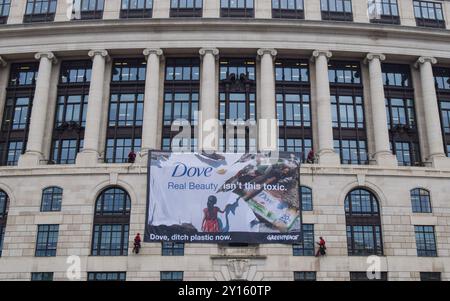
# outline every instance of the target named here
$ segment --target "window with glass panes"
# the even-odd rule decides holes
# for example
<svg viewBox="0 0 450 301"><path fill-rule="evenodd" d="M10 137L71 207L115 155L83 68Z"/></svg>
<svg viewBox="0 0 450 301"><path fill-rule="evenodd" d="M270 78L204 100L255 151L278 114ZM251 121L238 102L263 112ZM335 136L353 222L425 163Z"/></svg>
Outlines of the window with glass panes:
<svg viewBox="0 0 450 301"><path fill-rule="evenodd" d="M346 197L345 201L346 225L347 240L348 256L354 256L383 255L383 251L380 213L378 200L372 192L362 188L358 188L351 191Z"/></svg>
<svg viewBox="0 0 450 301"><path fill-rule="evenodd" d="M0 258L2 254L3 241L5 233L7 218L8 212L9 200L8 196L4 191L0 190Z"/></svg>
<svg viewBox="0 0 450 301"><path fill-rule="evenodd" d="M162 242L162 256L182 256L184 255L184 251L185 245L183 242Z"/></svg>
<svg viewBox="0 0 450 301"><path fill-rule="evenodd" d="M410 69L410 65L388 64L382 64L382 74L385 94L386 110L391 148L398 161L399 166L421 166L421 160L419 144L419 138L416 119L414 95L414 90L412 85Z"/></svg>
<svg viewBox="0 0 450 301"><path fill-rule="evenodd" d="M437 94L438 102L440 113L440 118L443 137L444 146L444 150L448 157L450 157L450 68L436 67L438 68L433 68L435 81L435 85Z"/></svg>
<svg viewBox="0 0 450 301"><path fill-rule="evenodd" d="M62 61L58 90L57 104L53 132L53 142L51 152L51 164L74 164L77 154L83 147L88 101L92 68L92 63L89 59L84 61Z"/></svg>
<svg viewBox="0 0 450 301"><path fill-rule="evenodd" d="M197 141L194 135L195 127L197 123L199 104L200 72L200 60L197 58L168 58L166 61L166 68L164 90L163 128L162 139L162 150L180 150L194 151L197 147ZM181 126L185 121L189 122L191 129L191 137L179 138L173 138L183 129ZM177 129L172 131L172 126Z"/></svg>
<svg viewBox="0 0 450 301"><path fill-rule="evenodd" d="M171 2L170 13L170 17L200 17L202 16L203 8L203 0L170 0Z"/></svg>
<svg viewBox="0 0 450 301"><path fill-rule="evenodd" d="M412 207L412 211L416 213L430 213L432 212L431 203L430 192L427 190L419 188L418 188L411 190L410 194Z"/></svg>
<svg viewBox="0 0 450 301"><path fill-rule="evenodd" d="M302 211L312 211L313 209L313 204L312 189L308 187L304 186L301 186L299 189L300 194L301 206Z"/></svg>
<svg viewBox="0 0 450 301"><path fill-rule="evenodd" d="M153 4L153 0L122 0L121 5L120 18L151 18L152 16Z"/></svg>
<svg viewBox="0 0 450 301"><path fill-rule="evenodd" d="M388 281L387 272L379 272L379 274L364 272L350 272L350 281Z"/></svg>
<svg viewBox="0 0 450 301"><path fill-rule="evenodd" d="M300 272L302 271L295 271L294 274L294 281L316 281L316 272L312 271Z"/></svg>
<svg viewBox="0 0 450 301"><path fill-rule="evenodd" d="M441 281L441 272L420 272L420 281Z"/></svg>
<svg viewBox="0 0 450 301"><path fill-rule="evenodd" d="M322 20L346 21L353 21L352 6L351 0L320 0L321 6L321 10Z"/></svg>
<svg viewBox="0 0 450 301"><path fill-rule="evenodd" d="M120 60L118 59L113 62L112 80L110 86L110 95L108 121L105 156L105 163L124 163L128 162L128 156L131 151L138 153L141 148L141 144L143 117L144 96L146 73L146 64L145 60L137 59Z"/></svg>
<svg viewBox="0 0 450 301"><path fill-rule="evenodd" d="M314 225L312 224L302 224L301 241L301 242L297 244L293 244L293 256L314 256L315 251L314 248L315 244L314 239Z"/></svg>
<svg viewBox="0 0 450 301"><path fill-rule="evenodd" d="M331 61L329 64L329 75L331 98L332 118L334 142L335 150L340 154L341 164L368 164L367 145L367 140L365 123L364 104L363 89L361 77L360 64L356 62Z"/></svg>
<svg viewBox="0 0 450 301"><path fill-rule="evenodd" d="M254 0L220 0L221 8L221 17L254 17Z"/></svg>
<svg viewBox="0 0 450 301"><path fill-rule="evenodd" d="M288 59L275 61L276 89L276 110L278 122L279 134L278 146L280 151L296 152L301 154L303 161L305 161L308 154L312 147L311 107L310 94L309 66L307 61Z"/></svg>
<svg viewBox="0 0 450 301"><path fill-rule="evenodd" d="M222 151L233 152L251 152L256 151L256 139L253 131L256 118L256 82L255 59L230 59L222 58L220 62L219 95L219 119L223 127L223 135L219 140L219 147Z"/></svg>
<svg viewBox="0 0 450 301"><path fill-rule="evenodd" d="M419 26L430 27L445 28L445 20L443 16L442 2L426 1L413 1L414 13L416 21L416 25Z"/></svg>
<svg viewBox="0 0 450 301"><path fill-rule="evenodd" d="M11 4L11 0L0 0L0 24L6 24L9 14Z"/></svg>
<svg viewBox="0 0 450 301"><path fill-rule="evenodd" d="M272 0L272 18L279 18L300 19L304 19L304 0Z"/></svg>
<svg viewBox="0 0 450 301"><path fill-rule="evenodd" d="M0 132L0 165L17 165L19 157L25 150L28 136L31 113L38 67L38 63L23 63L19 64L12 64L11 68L9 81L6 90L6 98L1 127Z"/></svg>
<svg viewBox="0 0 450 301"><path fill-rule="evenodd" d="M53 272L32 272L31 275L31 281L53 281Z"/></svg>
<svg viewBox="0 0 450 301"><path fill-rule="evenodd" d="M416 225L415 227L414 225L417 252L417 255L421 257L437 257L437 252L435 234L435 230L434 226Z"/></svg>
<svg viewBox="0 0 450 301"><path fill-rule="evenodd" d="M27 0L26 8L24 16L24 23L35 22L44 22L53 21L55 16L56 8L57 4L57 0Z"/></svg>
<svg viewBox="0 0 450 301"><path fill-rule="evenodd" d="M181 271L161 271L160 274L160 280L163 281L183 281L183 272Z"/></svg>
<svg viewBox="0 0 450 301"><path fill-rule="evenodd" d="M47 187L49 188L45 188L42 192L41 207L41 212L57 211L61 211L61 205L62 201L63 189L58 187Z"/></svg>
<svg viewBox="0 0 450 301"><path fill-rule="evenodd" d="M90 281L126 281L126 272L88 272L88 275L87 280Z"/></svg>
<svg viewBox="0 0 450 301"><path fill-rule="evenodd" d="M370 22L375 23L396 24L400 24L399 10L397 0L368 0L368 11Z"/></svg>
<svg viewBox="0 0 450 301"><path fill-rule="evenodd" d="M129 227L131 206L131 201L127 192L119 187L111 187L104 190L99 196L96 201L95 210L93 230L93 238L92 242L91 255L96 256L126 256L128 252Z"/></svg>
<svg viewBox="0 0 450 301"><path fill-rule="evenodd" d="M83 20L92 19L102 19L103 15L104 5L104 0L73 0L73 19L79 19Z"/></svg>
<svg viewBox="0 0 450 301"><path fill-rule="evenodd" d="M56 256L57 247L59 231L59 225L38 225L37 234L35 254L36 257L49 257Z"/></svg>

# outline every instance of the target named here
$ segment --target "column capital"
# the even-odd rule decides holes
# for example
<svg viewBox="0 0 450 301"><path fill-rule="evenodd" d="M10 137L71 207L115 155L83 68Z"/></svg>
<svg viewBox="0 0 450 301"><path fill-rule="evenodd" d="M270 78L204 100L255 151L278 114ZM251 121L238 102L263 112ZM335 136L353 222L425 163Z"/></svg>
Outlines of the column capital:
<svg viewBox="0 0 450 301"><path fill-rule="evenodd" d="M7 66L7 62L4 60L2 56L0 56L0 67L6 67Z"/></svg>
<svg viewBox="0 0 450 301"><path fill-rule="evenodd" d="M332 52L328 50L314 50L312 54L311 61L315 61L318 57L323 56L328 60L329 59L332 57Z"/></svg>
<svg viewBox="0 0 450 301"><path fill-rule="evenodd" d="M110 58L109 57L108 51L103 49L93 49L88 52L88 56L92 58L93 58L98 55L105 58L108 62Z"/></svg>
<svg viewBox="0 0 450 301"><path fill-rule="evenodd" d="M386 58L386 56L384 54L380 53L368 53L365 58L364 61L365 65L366 64L375 59L378 59L380 62L385 60Z"/></svg>
<svg viewBox="0 0 450 301"><path fill-rule="evenodd" d="M163 55L164 54L162 49L158 48L147 48L143 50L143 53L145 57L147 57L152 54L154 54L158 56L159 57Z"/></svg>
<svg viewBox="0 0 450 301"><path fill-rule="evenodd" d="M418 58L414 65L417 68L421 65L428 62L432 65L437 63L437 59L433 57L427 56L422 56Z"/></svg>
<svg viewBox="0 0 450 301"><path fill-rule="evenodd" d="M261 48L257 50L257 54L260 58L261 57L266 54L268 54L272 56L274 59L277 55L277 50L272 48Z"/></svg>
<svg viewBox="0 0 450 301"><path fill-rule="evenodd" d="M42 58L46 58L52 62L53 64L57 63L57 61L56 57L53 52L39 52L35 54L35 58L36 60L40 60Z"/></svg>
<svg viewBox="0 0 450 301"><path fill-rule="evenodd" d="M218 58L219 53L220 53L219 49L215 48L201 48L199 51L200 56L202 56L202 57L207 54L210 53L215 57Z"/></svg>

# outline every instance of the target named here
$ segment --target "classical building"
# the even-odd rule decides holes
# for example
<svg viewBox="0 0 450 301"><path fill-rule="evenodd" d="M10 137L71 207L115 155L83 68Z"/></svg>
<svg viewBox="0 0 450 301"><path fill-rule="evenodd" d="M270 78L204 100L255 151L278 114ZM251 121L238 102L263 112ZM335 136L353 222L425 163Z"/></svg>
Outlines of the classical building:
<svg viewBox="0 0 450 301"><path fill-rule="evenodd" d="M450 280L450 83L450 1L390 0L77 0L73 6L67 0L0 0L0 233L0 280L61 280L74 279L87 280L234 280L366 280L366 270L379 263L382 280ZM151 149L169 150L177 142L171 124L178 117L192 121L192 138L189 142L194 151L212 147L197 137L198 109L204 119L278 119L277 148L307 154L314 148L317 160L301 166L302 242L296 245L220 245L214 244L144 243L139 255L131 253L134 235L145 230L147 153ZM258 138L227 140L217 136L217 149L256 150L263 131ZM327 240L328 255L315 258L315 243L321 235ZM128 163L128 155L132 149L138 154L135 163Z"/></svg>

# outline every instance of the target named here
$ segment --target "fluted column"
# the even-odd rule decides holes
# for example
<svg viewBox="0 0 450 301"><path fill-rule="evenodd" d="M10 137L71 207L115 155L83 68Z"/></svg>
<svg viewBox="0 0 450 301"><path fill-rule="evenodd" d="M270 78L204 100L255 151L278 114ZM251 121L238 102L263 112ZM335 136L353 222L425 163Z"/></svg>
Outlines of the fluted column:
<svg viewBox="0 0 450 301"><path fill-rule="evenodd" d="M217 115L217 96L216 85L217 81L216 70L216 62L219 54L219 50L215 48L202 48L199 52L202 58L201 82L200 105L200 113L199 136L201 143L201 148L206 151L218 151L219 135L219 125Z"/></svg>
<svg viewBox="0 0 450 301"><path fill-rule="evenodd" d="M424 108L425 125L426 129L429 154L427 160L431 162L436 167L440 161L448 161L445 155L444 150L440 120L438 116L440 116L438 105L434 79L432 65L437 63L437 60L433 57L421 57L416 61L416 66L420 71L420 75L422 94L422 100Z"/></svg>
<svg viewBox="0 0 450 301"><path fill-rule="evenodd" d="M158 135L158 112L160 93L159 94L160 82L160 62L163 52L161 49L145 49L143 52L147 59L147 66L145 87L143 124L142 145L142 152L145 156L149 150L158 148L158 143L157 139Z"/></svg>
<svg viewBox="0 0 450 301"><path fill-rule="evenodd" d="M27 143L26 152L19 159L18 165L22 167L39 165L44 158L43 149L43 142L47 120L52 120L52 118L48 118L48 110L49 102L48 104L49 95L52 66L56 61L55 55L51 52L40 52L35 54L35 59L39 60L38 78L37 77L30 122L30 126Z"/></svg>
<svg viewBox="0 0 450 301"><path fill-rule="evenodd" d="M92 67L92 71L88 102L85 133L84 140L84 146L82 152L77 155L77 164L90 166L98 163L100 155L100 146L99 144L102 115L104 108L103 104L104 92L105 68L107 59L109 59L107 50L92 50L87 54L93 59Z"/></svg>
<svg viewBox="0 0 450 301"><path fill-rule="evenodd" d="M385 55L376 53L368 53L365 61L368 65L369 69L370 93L371 106L373 123L373 128L375 147L375 152L373 156L375 159L378 165L389 166L396 166L397 162L396 158L392 153L390 149L386 110L384 88L382 76L381 61L385 61Z"/></svg>
<svg viewBox="0 0 450 301"><path fill-rule="evenodd" d="M258 121L258 143L260 151L272 151L277 150L278 138L277 120L276 111L275 79L274 63L277 53L276 49L259 49L257 53L261 63L260 66L260 75L261 73L260 82L260 117Z"/></svg>
<svg viewBox="0 0 450 301"><path fill-rule="evenodd" d="M318 50L314 50L312 58L315 62L315 71L316 75L315 82L316 105L317 109L318 148L319 163L329 165L339 165L339 155L334 150L331 106L331 100L328 73L328 60L332 55L331 51Z"/></svg>

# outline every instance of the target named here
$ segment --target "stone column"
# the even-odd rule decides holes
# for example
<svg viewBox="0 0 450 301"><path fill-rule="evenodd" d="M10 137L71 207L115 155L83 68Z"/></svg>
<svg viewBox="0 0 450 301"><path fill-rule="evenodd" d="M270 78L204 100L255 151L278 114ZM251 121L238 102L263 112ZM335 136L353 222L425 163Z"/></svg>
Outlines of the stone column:
<svg viewBox="0 0 450 301"><path fill-rule="evenodd" d="M373 156L375 159L378 165L389 166L397 166L397 162L396 158L392 153L390 149L385 100L384 87L382 77L381 61L385 60L385 55L374 53L368 53L364 62L368 64L369 69L370 91L370 98L373 123L373 128L375 147L375 152Z"/></svg>
<svg viewBox="0 0 450 301"><path fill-rule="evenodd" d="M219 126L217 112L217 101L218 97L216 87L217 80L216 71L216 62L219 54L219 50L215 48L202 48L199 52L202 58L201 81L199 127L199 142L200 140L199 147L203 150L209 152L217 151L219 143Z"/></svg>
<svg viewBox="0 0 450 301"><path fill-rule="evenodd" d="M321 50L314 50L312 58L315 62L316 82L315 86L316 88L316 102L317 112L318 144L319 148L316 153L319 157L319 163L327 165L340 165L339 155L334 151L333 134L331 108L331 100L328 73L328 60L332 55L331 51Z"/></svg>
<svg viewBox="0 0 450 301"><path fill-rule="evenodd" d="M5 108L6 94L6 89L8 84L9 74L9 70L7 62L0 56L0 126L2 125L4 108Z"/></svg>
<svg viewBox="0 0 450 301"><path fill-rule="evenodd" d="M260 78L261 78L259 90L260 94L260 116L258 122L258 143L260 151L277 151L278 139L277 119L276 112L275 80L274 62L277 52L275 49L259 49L257 53L260 60Z"/></svg>
<svg viewBox="0 0 450 301"><path fill-rule="evenodd" d="M145 49L143 52L147 59L147 65L145 89L144 106L142 144L142 154L146 155L150 149L156 149L158 144L157 138L158 134L158 112L160 93L160 62L163 52L161 49Z"/></svg>
<svg viewBox="0 0 450 301"><path fill-rule="evenodd" d="M270 0L258 0L254 2L255 18L260 19L271 19L272 17L272 1Z"/></svg>
<svg viewBox="0 0 450 301"><path fill-rule="evenodd" d="M203 1L203 18L219 18L220 16L220 1Z"/></svg>
<svg viewBox="0 0 450 301"><path fill-rule="evenodd" d="M433 165L435 167L439 166L448 160L445 155L443 145L442 131L440 123L440 115L435 87L434 74L433 76L432 64L438 63L434 57L420 57L417 61L415 65L420 71L420 75L422 94L422 101L424 108L424 117L429 155L426 161L430 161Z"/></svg>
<svg viewBox="0 0 450 301"><path fill-rule="evenodd" d="M26 150L26 153L21 156L18 163L19 167L35 166L39 165L44 158L43 149L43 142L47 120L53 120L47 116L49 103L48 104L52 66L56 62L56 58L52 52L40 52L35 54L35 59L40 60L34 96L30 122L30 126Z"/></svg>
<svg viewBox="0 0 450 301"><path fill-rule="evenodd" d="M105 70L106 61L109 59L107 50L92 50L87 54L93 59L91 80L88 101L88 105L86 118L86 122L83 151L78 154L76 163L80 165L88 166L97 164L100 156L99 142L101 125L101 118L103 110L105 109L103 105L104 92Z"/></svg>
<svg viewBox="0 0 450 301"><path fill-rule="evenodd" d="M305 19L308 20L321 20L321 12L320 1L304 1L304 7Z"/></svg>
<svg viewBox="0 0 450 301"><path fill-rule="evenodd" d="M10 10L8 18L7 23L8 24L19 24L23 23L23 18L25 13L27 0L16 0L11 2Z"/></svg>

